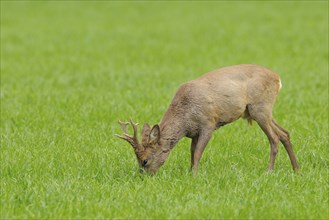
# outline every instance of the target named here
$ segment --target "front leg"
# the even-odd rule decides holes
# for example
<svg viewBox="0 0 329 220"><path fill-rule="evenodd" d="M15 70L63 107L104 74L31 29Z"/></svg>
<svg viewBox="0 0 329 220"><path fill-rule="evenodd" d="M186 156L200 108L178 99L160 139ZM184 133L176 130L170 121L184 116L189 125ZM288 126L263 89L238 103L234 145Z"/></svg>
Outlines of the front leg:
<svg viewBox="0 0 329 220"><path fill-rule="evenodd" d="M193 136L191 143L191 170L193 169L194 161L194 154L196 147L196 146L198 142L199 135L198 135L194 137Z"/></svg>
<svg viewBox="0 0 329 220"><path fill-rule="evenodd" d="M211 129L207 129L209 130L202 130L199 135L196 141L194 142L197 142L194 148L192 163L193 163L192 168L194 174L195 174L196 176L197 172L199 161L206 146L210 139L212 135L213 130ZM192 140L192 144L193 146L193 138ZM192 150L192 146L191 147Z"/></svg>

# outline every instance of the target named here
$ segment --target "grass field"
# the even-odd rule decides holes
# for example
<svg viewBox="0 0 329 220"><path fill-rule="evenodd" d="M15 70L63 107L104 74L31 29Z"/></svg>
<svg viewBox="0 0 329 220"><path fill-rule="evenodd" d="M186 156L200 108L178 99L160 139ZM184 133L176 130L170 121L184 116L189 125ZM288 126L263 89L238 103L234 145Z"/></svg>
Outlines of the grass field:
<svg viewBox="0 0 329 220"><path fill-rule="evenodd" d="M278 2L95 2L47 2L1 1L1 219L46 218L58 219L69 218L176 219L217 218L272 219L329 219L328 84L328 1ZM256 123L249 127L245 121L240 120L215 132L202 157L198 177L190 174L190 139L184 139L174 148L168 160L155 176L140 175L137 170L137 162L131 146L113 136L121 132L116 123L117 119L127 120L131 117L139 123L148 122L152 125L159 122L180 83L193 79L210 70L239 63L256 63L272 69L281 75L283 86L274 109L274 115L278 122L290 132L300 169L298 175L293 172L286 152L280 144L274 172L268 174L269 142Z"/></svg>

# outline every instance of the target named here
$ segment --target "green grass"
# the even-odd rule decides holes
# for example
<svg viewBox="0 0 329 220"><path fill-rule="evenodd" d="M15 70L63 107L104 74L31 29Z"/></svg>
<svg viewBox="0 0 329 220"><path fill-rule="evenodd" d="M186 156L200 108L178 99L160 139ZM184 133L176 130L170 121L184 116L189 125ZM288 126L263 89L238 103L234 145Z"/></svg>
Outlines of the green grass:
<svg viewBox="0 0 329 220"><path fill-rule="evenodd" d="M126 218L188 219L192 218L305 219L329 219L328 182L329 155L328 144L328 1L280 2L105 2L28 2L1 1L1 214L1 219L44 218ZM137 171L137 163L130 145L112 136L120 131L116 119L128 120L131 115L138 123L148 122L153 125L160 120L177 88L181 83L193 79L210 70L239 63L258 63L281 74L283 86L274 109L274 116L281 125L290 131L293 144L301 169L298 174L293 173L285 149L280 145L274 173L268 173L269 145L266 137L254 122L253 127L240 120L215 132L202 157L198 176L194 177L189 171L189 139L183 139L173 150L168 160L155 176L140 175Z"/></svg>

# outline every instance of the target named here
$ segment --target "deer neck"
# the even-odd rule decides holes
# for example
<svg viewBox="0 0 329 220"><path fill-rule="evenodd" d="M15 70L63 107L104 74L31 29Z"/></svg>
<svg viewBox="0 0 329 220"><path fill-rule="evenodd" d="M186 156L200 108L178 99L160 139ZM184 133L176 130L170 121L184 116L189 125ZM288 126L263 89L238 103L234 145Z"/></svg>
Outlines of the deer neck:
<svg viewBox="0 0 329 220"><path fill-rule="evenodd" d="M160 139L163 144L162 145L164 148L171 149L177 144L179 140L186 136L186 130L183 123L182 124L183 120L177 118L170 115L166 114L163 118L159 124L160 129L161 137Z"/></svg>

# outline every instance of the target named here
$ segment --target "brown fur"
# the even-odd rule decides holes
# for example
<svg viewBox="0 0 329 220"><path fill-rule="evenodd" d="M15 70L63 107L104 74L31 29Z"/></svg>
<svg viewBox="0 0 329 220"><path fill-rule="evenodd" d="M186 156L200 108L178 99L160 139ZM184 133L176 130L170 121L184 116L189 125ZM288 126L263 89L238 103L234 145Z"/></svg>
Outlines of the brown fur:
<svg viewBox="0 0 329 220"><path fill-rule="evenodd" d="M204 75L199 78L186 83L180 86L159 125L155 125L152 129L145 123L143 130L143 139L142 144L139 144L139 150L135 151L141 168L151 173L155 173L158 168L162 165L168 156L171 150L180 139L186 136L192 139L191 148L191 166L196 173L198 164L204 149L211 137L214 130L226 124L233 122L241 117L247 119L250 124L252 120L256 121L267 136L269 140L271 148L269 168L271 171L274 167L274 162L278 147L278 142L281 141L285 147L289 156L294 170L299 169L293 151L288 132L277 124L272 115L272 109L281 84L279 75L268 69L257 65L249 65L245 64L222 68L211 72Z"/></svg>

